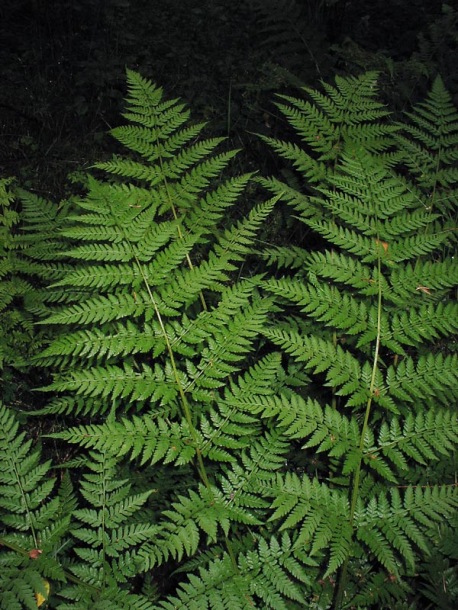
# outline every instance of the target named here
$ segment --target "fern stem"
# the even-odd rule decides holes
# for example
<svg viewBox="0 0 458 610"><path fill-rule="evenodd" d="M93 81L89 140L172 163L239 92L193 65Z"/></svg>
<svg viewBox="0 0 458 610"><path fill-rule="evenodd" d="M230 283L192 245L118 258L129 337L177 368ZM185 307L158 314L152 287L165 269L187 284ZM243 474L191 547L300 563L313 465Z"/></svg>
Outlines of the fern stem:
<svg viewBox="0 0 458 610"><path fill-rule="evenodd" d="M22 498L23 504L27 513L27 520L30 527L31 533L33 540L35 549L39 549L39 543L33 523L33 516L30 511L28 502L27 497L25 493L15 459L12 459L11 463Z"/></svg>
<svg viewBox="0 0 458 610"><path fill-rule="evenodd" d="M168 181L165 174L163 166L163 160L162 156L159 156L159 162L161 170L163 177L163 183L167 194L167 198L170 204L173 216L175 220L178 220L179 218L173 199L170 193ZM206 301L202 291L199 292L200 300L204 311L207 311L208 309ZM189 253L186 253L186 259L190 270L194 270L194 266L190 257ZM180 240L183 240L183 234L180 226L178 224L177 230Z"/></svg>
<svg viewBox="0 0 458 610"><path fill-rule="evenodd" d="M167 350L169 355L174 376L178 389L183 409L183 412L191 433L196 451L197 465L197 470L200 478L207 490L211 491L211 486L198 442L196 431L192 419L190 407L184 390L179 378L176 362L172 347L169 340L163 320L142 267L138 258L134 255L138 267L150 299L152 303L167 346ZM237 561L229 537L225 533L225 545L235 573L239 573ZM202 291L200 294L202 306L206 312L207 306ZM191 261L187 254L188 263L191 269L193 268ZM172 202L173 213L176 219L176 213ZM180 237L182 231L179 227Z"/></svg>
<svg viewBox="0 0 458 610"><path fill-rule="evenodd" d="M382 320L382 305L381 258L379 254L377 261L378 281L377 310L377 331L369 394L366 406L364 419L361 431L359 446L359 457L353 478L352 484L350 510L350 523L352 530L352 538L354 533L354 517L359 493L365 438L369 423L370 416L375 388L378 361L380 349L381 326ZM347 557L342 566L338 587L335 599L335 610L341 610L347 579L349 557ZM377 248L380 241L377 237Z"/></svg>
<svg viewBox="0 0 458 610"><path fill-rule="evenodd" d="M210 484L203 460L201 452L198 446L196 430L192 421L191 412L187 398L179 378L176 362L172 347L160 312L155 299L143 270L142 266L138 258L134 255L140 273L152 304L164 338L166 343L175 381L179 392L185 418L190 430L196 450L196 454L197 458L199 475L206 488L210 490Z"/></svg>
<svg viewBox="0 0 458 610"><path fill-rule="evenodd" d="M211 487L210 483L203 459L201 450L198 446L196 430L192 421L191 412L187 398L179 378L175 357L160 313L148 282L144 274L140 263L137 258L136 261L155 311L158 320L166 342L168 352L171 362L173 372L180 396L183 408L184 415L189 427L195 445L197 461L197 470L204 485L211 492ZM225 542L226 548L235 572L240 573L229 536L225 535Z"/></svg>

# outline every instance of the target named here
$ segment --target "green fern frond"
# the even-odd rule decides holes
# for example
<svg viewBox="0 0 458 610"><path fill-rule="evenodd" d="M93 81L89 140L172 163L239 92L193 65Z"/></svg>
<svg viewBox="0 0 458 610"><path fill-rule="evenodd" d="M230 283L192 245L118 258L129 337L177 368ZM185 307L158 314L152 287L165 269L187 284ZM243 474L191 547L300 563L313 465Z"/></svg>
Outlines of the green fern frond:
<svg viewBox="0 0 458 610"><path fill-rule="evenodd" d="M86 508L77 509L73 512L76 521L72 531L75 541L74 551L77 558L69 567L69 571L76 577L75 583L62 592L63 597L69 596L72 590L75 598L87 598L100 591L106 594L118 582L122 582L135 573L134 551L143 543L152 539L157 532L157 526L142 522L137 515L145 504L153 490L137 494L130 494L130 485L128 481L116 478L116 467L117 459L91 451L86 464L87 471L80 484L80 492L87 504ZM112 589L111 596L117 597Z"/></svg>
<svg viewBox="0 0 458 610"><path fill-rule="evenodd" d="M395 297L395 301L401 304L411 302L413 298L420 299L424 299L424 294L428 295L430 299L437 301L447 297L449 290L458 284L458 267L452 258L448 259L435 261L427 260L417 260L414 264L410 264L393 269L390 278L391 287L387 294L389 298Z"/></svg>
<svg viewBox="0 0 458 610"><path fill-rule="evenodd" d="M237 365L251 348L254 339L258 336L266 321L271 305L270 300L258 298L245 308L239 310L238 315L234 320L227 319L227 326L220 328L208 338L208 346L202 350L201 357L194 374L195 379L191 382L205 387L205 379L212 379L216 380L226 378L228 374L236 372L239 368ZM209 323L213 320L220 322L223 318L224 308L217 308Z"/></svg>
<svg viewBox="0 0 458 610"><path fill-rule="evenodd" d="M1 280L0 293L0 367L2 383L2 397L9 402L14 400L17 389L21 384L17 379L18 372L27 370L35 353L41 348L45 333L35 327L34 323L43 310L46 290L43 288L59 278L65 269L65 265L52 265L46 261L56 259L63 245L55 238L66 214L55 205L43 199L19 189L13 189L11 180L0 180L0 276Z"/></svg>
<svg viewBox="0 0 458 610"><path fill-rule="evenodd" d="M183 221L187 229L191 231L198 227L200 235L209 234L213 234L215 226L224 218L224 213L235 203L237 199L243 192L252 176L252 174L246 174L234 177L220 185L213 191L207 193L196 202L195 193L190 201L191 193L183 188L177 189L177 197L181 206L187 210Z"/></svg>
<svg viewBox="0 0 458 610"><path fill-rule="evenodd" d="M67 307L60 312L53 313L44 323L49 324L77 324L102 323L134 315L136 317L144 311L146 307L151 307L148 297L144 292L141 299L138 295L130 294L111 294L94 298L89 301L87 301Z"/></svg>
<svg viewBox="0 0 458 610"><path fill-rule="evenodd" d="M357 141L364 145L367 151L381 152L387 149L390 144L390 136L398 128L378 121L389 114L385 107L376 98L378 73L374 72L367 72L357 77L336 77L334 86L323 82L325 93L306 87L302 90L309 95L312 102L289 96L279 96L288 103L277 105L287 118L289 123L296 129L303 142L309 145L320 161L329 161L337 158L340 141Z"/></svg>
<svg viewBox="0 0 458 610"><path fill-rule="evenodd" d="M454 487L408 487L402 495L395 487L390 492L389 498L384 493L370 500L366 506L359 505L355 514L356 526L356 536L375 555L382 565L395 575L399 575L399 565L396 554L405 562L411 570L415 568L415 546L427 554L428 549L424 525L432 526L455 512L458 502Z"/></svg>
<svg viewBox="0 0 458 610"><path fill-rule="evenodd" d="M335 346L332 342L313 336L306 337L294 332L288 332L275 328L264 331L264 334L278 346L294 357L297 362L304 362L307 369L312 370L316 373L326 372L327 385L334 387L340 387L339 394L344 395L352 394L356 390L355 383L362 377L361 367L357 359L348 351L339 346Z"/></svg>
<svg viewBox="0 0 458 610"><path fill-rule="evenodd" d="M140 458L140 464L149 463L153 464L158 462L184 464L192 461L196 452L196 444L200 439L194 437L185 421L181 425L177 422L171 423L163 419L153 420L149 415L142 417L125 418L118 422L114 422L98 425L94 424L76 427L63 432L53 434L52 438L58 438L101 452L121 457L129 454L131 461Z"/></svg>
<svg viewBox="0 0 458 610"><path fill-rule="evenodd" d="M95 328L88 330L81 330L60 337L42 352L39 359L42 364L48 358L55 358L59 356L73 355L74 357L99 358L139 353L149 353L157 343L163 341L160 331L150 323L145 323L141 328L128 319L123 323L114 324L110 334Z"/></svg>
<svg viewBox="0 0 458 610"><path fill-rule="evenodd" d="M188 583L184 583L176 595L161 603L160 608L167 610L223 610L229 606L237 610L249 610L253 608L253 601L249 595L249 590L244 578L236 573L230 558L226 554L224 558L214 560L207 569L200 568L198 575L190 575Z"/></svg>
<svg viewBox="0 0 458 610"><path fill-rule="evenodd" d="M93 399L89 397L80 397L64 396L62 397L53 397L43 408L33 411L32 414L37 416L50 415L69 415L73 414L78 415L88 415L105 414L110 411L112 405L106 401L98 399Z"/></svg>
<svg viewBox="0 0 458 610"><path fill-rule="evenodd" d="M380 454L387 458L398 470L407 470L409 461L413 460L423 465L435 460L442 455L449 455L454 449L458 440L458 415L446 410L436 410L432 409L425 414L421 411L416 415L409 414L403 422L394 419L389 423L383 422L380 428L377 447L370 447L366 450L370 459L377 461Z"/></svg>
<svg viewBox="0 0 458 610"><path fill-rule="evenodd" d="M281 156L292 162L294 168L304 176L310 184L325 182L327 174L325 162L315 160L306 152L294 143L286 142L263 135L258 136ZM289 189L278 181L271 179L272 186L277 186L277 191L288 191ZM299 199L297 192L293 197ZM272 187L272 192L275 193L275 191ZM261 177L260 182L264 181Z"/></svg>
<svg viewBox="0 0 458 610"><path fill-rule="evenodd" d="M291 539L284 534L280 541L272 537L268 542L261 538L255 550L239 555L236 567L227 555L212 561L207 568L200 568L199 575L191 575L188 583L183 583L176 595L160 603L160 609L169 610L175 609L190 610L235 608L234 610L247 610L251 608L268 608L274 610L286 610L291 607L292 600L299 603L304 597L304 591L309 581L308 572L314 561L308 561L298 549L294 549Z"/></svg>
<svg viewBox="0 0 458 610"><path fill-rule="evenodd" d="M231 260L241 260L252 251L253 243L256 235L260 228L272 211L273 207L278 200L278 196L262 203L251 210L247 217L225 231L219 240L215 249L217 253L227 254L228 253L232 254Z"/></svg>
<svg viewBox="0 0 458 610"><path fill-rule="evenodd" d="M31 440L25 440L25 432L19 432L19 424L12 411L0 404L0 545L5 548L2 555L0 579L0 608L36 608L36 594L40 593L45 598L49 597L44 582L51 578L54 582L66 580L64 570L59 561L58 550L69 533L70 523L70 504L62 502L63 487L55 496L54 490L56 479L49 477L51 464L49 460L40 462L41 453L39 448L33 448Z"/></svg>
<svg viewBox="0 0 458 610"><path fill-rule="evenodd" d="M273 520L281 519L281 528L300 529L300 541L307 544L308 553L316 552L322 566L328 565L327 577L341 567L340 582L334 598L335 607L342 608L347 587L357 587L358 560L365 556L398 578L411 574L420 557L426 554L433 525L455 509L456 489L445 484L454 479L449 466L442 485L420 496L429 483L420 469L453 454L457 444L456 418L451 406L456 400L456 356L453 352L457 310L451 291L456 285L457 264L442 254L453 240L450 219L443 216L444 208L427 209L431 189L441 188L438 176L428 191L406 161L409 149L400 125L389 125L384 107L375 100L375 75L369 74L357 79L336 79L336 86L324 85L324 93L307 90L307 102L290 97L281 109L302 140L301 146L271 140L272 147L295 166L306 186L300 191L290 185L281 192L282 183L274 179L261 179L262 184L294 210L301 222L329 244L329 249L302 253L301 248L268 248L265 257L280 269L277 279L266 279L263 286L281 312L262 334L317 382L330 388L329 394L297 396L284 388L279 397L257 397L259 413L274 416L284 433L303 442L298 460L301 475L290 472L278 476L275 488L270 480L264 487L263 498L272 497ZM423 106L415 128L405 130L412 137L419 137L428 153L435 156L441 134L455 129L444 117L455 113L435 83L435 91ZM414 480L418 487L405 486L405 497L393 486L388 494L382 487ZM373 522L369 528L362 520L370 514ZM320 477L320 466L333 486ZM300 263L296 265L290 252L297 253ZM441 496L440 505L435 513L434 501ZM405 167L412 171L412 177L405 178ZM442 162L451 164L447 151ZM393 594L406 588L401 582ZM317 469L314 478L310 459ZM418 136L420 128L429 134ZM412 468L417 474L409 479Z"/></svg>
<svg viewBox="0 0 458 610"><path fill-rule="evenodd" d="M271 506L274 511L269 520L273 521L283 519L279 530L297 529L299 533L294 545L298 547L305 545L310 556L320 555L323 550L329 553L328 567L326 571L326 575L334 573L350 554L352 531L348 500L343 493L337 490L331 490L325 485L321 485L318 481L309 479L305 475L302 479L293 473L288 473L283 477L278 476L276 484L272 489L275 496Z"/></svg>
<svg viewBox="0 0 458 610"><path fill-rule="evenodd" d="M285 467L288 444L284 437L277 430L272 430L258 439L252 442L249 448L244 449L240 454L239 459L223 467L219 482L227 502L233 510L242 511L242 515L248 514L257 517L261 522L265 522L268 503L263 496L262 487L274 480L277 472Z"/></svg>
<svg viewBox="0 0 458 610"><path fill-rule="evenodd" d="M445 405L450 405L450 397L457 389L458 361L456 355L431 354L420 356L416 362L411 358L402 359L396 367L390 366L387 371L386 381L389 392L402 401L428 404L440 402Z"/></svg>
<svg viewBox="0 0 458 610"><path fill-rule="evenodd" d="M219 528L227 537L231 522L236 522L252 525L260 524L258 520L246 510L236 506L231 506L222 492L213 487L206 487L199 485L197 491L189 490L186 496L180 495L164 513L164 518L154 541L144 544L139 552L138 565L142 571L149 570L156 565L160 565L171 558L179 561L185 556L193 555L197 551L202 534L206 534L207 544L216 542Z"/></svg>
<svg viewBox="0 0 458 610"><path fill-rule="evenodd" d="M325 284L316 287L310 284L306 284L290 278L283 278L279 280L269 280L263 284L268 290L280 297L284 297L289 301L298 304L302 311L322 322L326 325L327 322L351 335L363 332L367 327L368 312L364 303L359 302L348 294L338 292L331 287Z"/></svg>
<svg viewBox="0 0 458 610"><path fill-rule="evenodd" d="M454 105L450 94L445 88L441 77L437 76L426 99L415 106L412 112L406 112L409 122L400 124L402 131L395 137L403 156L403 160L411 173L418 188L423 191L429 210L445 212L455 210L458 202L458 191L455 187L458 175L456 167L456 162L458 158L458 112Z"/></svg>
<svg viewBox="0 0 458 610"><path fill-rule="evenodd" d="M176 125L171 124L157 128L150 128L131 125L126 125L114 128L112 132L116 139L126 146L138 153L149 161L152 162L159 158L173 157L174 152L181 149L184 145L198 137L206 123L198 123L176 132ZM162 140L162 146L157 147L158 140Z"/></svg>
<svg viewBox="0 0 458 610"><path fill-rule="evenodd" d="M36 548L38 548L39 531L48 525L53 516L53 509L49 515L44 511L37 510L51 493L56 481L46 476L50 469L50 461L39 463L40 457L39 450L31 451L32 441L25 441L25 432L19 433L19 425L12 412L2 405L0 413L2 419L0 454L2 467L1 469L2 497L0 505L3 510L2 521L10 527L21 532L29 532L32 538ZM57 508L54 502L54 513Z"/></svg>
<svg viewBox="0 0 458 610"><path fill-rule="evenodd" d="M274 265L280 268L301 269L309 258L309 253L303 249L297 246L291 245L290 247L286 247L279 246L263 248L262 255L269 265Z"/></svg>
<svg viewBox="0 0 458 610"><path fill-rule="evenodd" d="M49 392L69 390L79 394L94 397L99 396L114 399L118 397L129 398L133 401L149 399L153 401L162 400L166 403L172 401L176 398L178 391L177 383L173 378L170 371L162 371L158 365L153 368L143 363L141 371L126 362L122 368L115 365L108 365L70 372L59 380L42 389Z"/></svg>
<svg viewBox="0 0 458 610"><path fill-rule="evenodd" d="M235 462L233 451L249 447L253 440L258 438L260 429L257 404L262 397L272 397L274 392L272 381L280 373L281 367L280 359L278 354L271 354L250 367L236 379L232 378L210 416L202 417L200 425L203 438L202 453L213 460Z"/></svg>
<svg viewBox="0 0 458 610"><path fill-rule="evenodd" d="M372 569L366 568L358 571L358 577L354 581L353 588L355 595L351 598L351 602L358 608L371 607L387 610L393 607L401 609L405 603L412 591L407 582L398 579L393 576L387 578L386 572L381 569Z"/></svg>
<svg viewBox="0 0 458 610"><path fill-rule="evenodd" d="M406 313L394 313L390 322L392 329L392 336L397 338L395 340L407 345L418 345L424 341L432 341L442 336L448 336L457 333L458 327L458 307L456 303L438 303L435 305L429 303L420 306L409 315Z"/></svg>

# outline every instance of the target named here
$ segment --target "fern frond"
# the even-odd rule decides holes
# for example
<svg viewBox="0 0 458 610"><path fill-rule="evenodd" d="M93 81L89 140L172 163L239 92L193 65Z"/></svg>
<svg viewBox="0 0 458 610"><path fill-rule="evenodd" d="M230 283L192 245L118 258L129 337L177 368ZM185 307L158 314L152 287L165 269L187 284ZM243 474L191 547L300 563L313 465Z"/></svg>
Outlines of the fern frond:
<svg viewBox="0 0 458 610"><path fill-rule="evenodd" d="M52 438L58 438L98 451L121 457L129 454L131 461L140 458L140 464L149 463L153 464L159 462L184 464L191 461L195 457L197 440L192 434L186 422L181 423L175 422L171 424L165 419L153 420L150 416L134 417L130 419L125 418L118 422L114 422L97 425L93 424L75 427L63 432L53 434Z"/></svg>
<svg viewBox="0 0 458 610"><path fill-rule="evenodd" d="M284 534L280 541L275 538L266 541L261 538L255 550L239 555L236 567L228 556L212 561L207 568L200 568L199 575L191 575L188 583L183 583L176 595L164 601L159 606L165 610L180 609L195 610L206 609L210 610L230 607L236 610L247 610L251 608L270 608L274 610L287 610L292 600L299 602L303 599L305 587L309 580L307 574L310 564L300 551L292 548L291 538Z"/></svg>
<svg viewBox="0 0 458 610"><path fill-rule="evenodd" d="M189 190L186 190L181 187L176 192L177 197L180 201L180 205L187 210L183 221L189 231L196 230L202 235L207 234L213 234L214 229L224 216L225 211L229 209L243 192L252 176L252 174L246 174L234 177L220 185L213 191L207 193L196 202L195 196L189 202L190 195Z"/></svg>
<svg viewBox="0 0 458 610"><path fill-rule="evenodd" d="M401 557L412 570L415 566L415 547L419 548L424 552L428 552L428 548L424 528L425 523L429 526L441 521L456 510L458 501L454 487L408 487L402 495L395 487L390 491L390 495L382 494L371 499L366 506L358 506L355 517L357 527L356 532L357 538L370 549L384 567L394 574L399 574L399 566L396 554Z"/></svg>
<svg viewBox="0 0 458 610"><path fill-rule="evenodd" d="M432 341L439 337L451 335L457 333L458 328L458 307L456 303L437 303L437 305L430 303L421 305L409 315L405 313L393 314L390 323L392 327L392 335L398 341L407 345L418 345L424 341Z"/></svg>
<svg viewBox="0 0 458 610"><path fill-rule="evenodd" d="M59 228L66 216L57 206L48 201L19 189L13 191L10 180L0 180L0 276L1 280L0 295L0 370L2 370L2 397L8 401L12 401L17 393L17 386L21 385L15 376L30 367L30 360L41 347L45 333L33 324L42 313L46 292L52 293L42 289L65 272L65 265L52 265L46 261L56 258L62 248L62 244L56 239Z"/></svg>
<svg viewBox="0 0 458 610"><path fill-rule="evenodd" d="M258 414L259 410L256 406L261 397L271 397L274 391L272 381L280 372L281 367L278 353L267 356L248 369L236 379L231 379L229 387L225 388L223 395L209 417L202 417L200 425L203 438L202 453L213 460L235 462L233 451L248 447L259 435L260 428Z"/></svg>
<svg viewBox="0 0 458 610"><path fill-rule="evenodd" d="M288 449L288 444L278 431L272 430L258 439L252 441L251 446L240 453L240 458L223 467L219 483L229 506L236 511L240 511L243 516L247 513L263 522L266 518L266 510L269 504L263 496L262 487L275 479L275 474L285 466L286 456Z"/></svg>
<svg viewBox="0 0 458 610"><path fill-rule="evenodd" d="M207 379L217 380L226 378L229 373L235 373L238 369L237 365L250 349L253 341L259 334L265 323L271 304L268 299L255 299L252 305L240 310L235 320L228 320L227 326L223 329L219 329L217 333L212 333L208 340L208 346L203 349L200 361L197 365L194 375L195 379L194 384L204 386ZM221 321L224 308L218 308L213 319Z"/></svg>
<svg viewBox="0 0 458 610"><path fill-rule="evenodd" d="M359 302L348 294L339 292L325 284L318 287L287 278L279 280L268 280L264 285L267 290L300 306L301 311L321 321L326 325L327 322L351 335L363 332L367 327L368 312L364 303Z"/></svg>
<svg viewBox="0 0 458 610"><path fill-rule="evenodd" d="M375 99L378 76L376 72L367 72L357 77L336 77L334 86L323 82L325 93L304 86L303 91L309 95L312 103L290 96L279 96L289 104L279 104L279 108L287 117L289 122L297 131L303 141L308 144L317 155L318 161L329 161L337 158L340 141L357 141L365 146L366 150L374 152L382 152L390 146L390 135L398 129L388 124L382 124L379 120L389 114L385 107Z"/></svg>
<svg viewBox="0 0 458 610"><path fill-rule="evenodd" d="M387 387L392 395L403 401L430 404L434 398L433 404L439 402L449 406L451 397L455 394L457 385L457 355L433 354L431 353L425 356L419 356L417 363L411 358L407 358L399 363L397 367L388 367L386 378ZM440 376L436 373L441 370Z"/></svg>
<svg viewBox="0 0 458 610"><path fill-rule="evenodd" d="M19 432L19 425L12 411L0 404L0 545L4 547L0 577L0 604L2 608L36 608L36 594L40 593L44 599L49 596L43 584L45 580L63 581L65 577L64 570L59 561L57 550L69 534L70 522L70 506L62 502L62 488L58 497L54 494L55 479L49 477L51 460L40 462L41 454L39 447L33 448L31 440L25 440L25 432Z"/></svg>
<svg viewBox="0 0 458 610"><path fill-rule="evenodd" d="M252 525L259 524L258 520L246 510L242 510L236 506L231 506L224 495L216 488L199 485L197 491L189 490L186 496L179 496L164 513L165 518L159 531L154 541L143 545L139 553L139 564L142 570L148 570L172 558L179 561L185 556L194 554L198 547L202 534L205 534L208 544L216 541L219 528L227 535L231 521Z"/></svg>
<svg viewBox="0 0 458 610"><path fill-rule="evenodd" d="M51 522L52 514L47 516L45 510L41 517L38 509L53 490L55 480L46 476L50 468L50 461L39 463L40 455L39 450L31 451L31 441L25 441L25 432L19 433L19 426L11 411L2 405L0 413L2 422L1 433L0 458L1 456L2 497L0 504L2 509L9 512L2 514L2 520L10 527L20 531L29 531L38 549L38 532Z"/></svg>
<svg viewBox="0 0 458 610"><path fill-rule="evenodd" d="M146 298L146 302L137 295L131 294L110 294L106 296L97 297L87 301L67 307L60 312L53 313L46 321L47 324L77 324L101 323L135 315L135 318L144 311L146 307L151 307L148 297L144 293L142 298Z"/></svg>
<svg viewBox="0 0 458 610"><path fill-rule="evenodd" d="M270 214L275 204L278 200L278 197L269 200L259 205L252 209L246 218L240 221L230 228L226 230L219 240L218 244L215 249L217 253L231 253L231 260L239 260L251 252L254 239L260 228Z"/></svg>
<svg viewBox="0 0 458 610"><path fill-rule="evenodd" d="M40 354L39 361L43 364L49 358L72 355L80 358L84 357L89 359L95 357L99 358L140 353L149 353L157 343L163 340L160 331L151 324L145 323L141 328L128 319L123 323L116 323L109 334L96 328L89 330L82 330L59 337Z"/></svg>
<svg viewBox="0 0 458 610"><path fill-rule="evenodd" d="M396 137L399 147L403 154L403 160L411 173L418 187L423 191L429 209L444 212L453 212L458 202L458 190L454 187L457 177L456 162L458 158L458 112L454 105L450 94L445 88L441 77L437 76L426 99L415 106L413 111L405 113L410 122L399 123L402 130Z"/></svg>
<svg viewBox="0 0 458 610"><path fill-rule="evenodd" d="M309 479L304 475L301 479L293 473L288 473L283 477L278 475L276 483L272 490L275 496L271 506L274 511L269 520L283 519L279 530L297 529L299 533L295 545L298 546L305 545L310 556L320 555L324 548L329 554L328 567L326 571L326 576L336 571L349 555L351 548L352 527L350 521L349 503L344 494L337 490L331 490L325 485L321 485L318 481Z"/></svg>
<svg viewBox="0 0 458 610"><path fill-rule="evenodd" d="M394 419L389 423L383 422L380 428L377 447L372 446L366 449L369 459L377 461L380 454L389 460L400 471L408 469L408 464L412 459L423 466L437 459L442 455L449 455L454 449L458 440L458 416L450 411L432 409L425 414L421 411L416 415L409 414L403 422Z"/></svg>
<svg viewBox="0 0 458 610"><path fill-rule="evenodd" d="M326 372L327 383L332 387L340 387L339 391L340 395L349 395L355 392L357 386L357 382L361 377L361 367L357 359L348 351L339 346L335 346L332 342L313 336L306 337L294 332L288 332L278 329L269 329L263 333L276 344L284 349L299 362L304 362L307 369L311 369L316 373Z"/></svg>
<svg viewBox="0 0 458 610"><path fill-rule="evenodd" d="M281 312L262 334L323 388L316 401L312 388L299 396L283 387L278 397L256 397L258 413L276 418L276 424L287 436L304 442L296 459L301 473L277 474L276 487L270 480L263 488L263 498L272 498L273 520L280 520L282 529L300 530L299 538L328 568L327 577L341 566L340 583L332 603L343 608L347 587L357 588L362 556L398 578L409 575L427 551L433 525L455 510L456 489L445 484L453 479L451 464L444 468L443 484L430 492L422 467L434 468L434 462L444 464L457 445L456 417L451 407L456 401L455 322L457 311L451 290L456 286L457 265L443 253L453 240L452 218L444 218L444 208L427 203L434 189L450 189L453 171L441 181L441 168L427 188L413 168L423 158L407 162L409 147L405 140L419 138L430 164L429 178L437 169L432 160L451 170L452 146L448 149L444 141L455 128L444 116L456 116L439 85L418 111L410 116L414 129L388 124L386 111L375 98L375 75L370 73L359 78L336 78L336 86L324 85L324 93L306 89L307 100L289 97L281 109L300 137L302 146L270 140L274 149L293 163L300 176L294 186L283 187L277 179L263 179L261 184L291 207L299 221L327 242L330 248L304 254L300 247L269 248L264 256L285 274L265 281L263 286ZM419 485L401 493L393 484L413 481ZM371 515L371 525L363 524L364 514ZM406 589L402 581L392 595ZM290 254L298 254L297 266ZM332 486L320 474L326 472ZM433 495L439 505L435 513ZM307 185L298 191L302 179ZM445 150L442 160L437 150ZM406 168L413 174L405 178Z"/></svg>
<svg viewBox="0 0 458 610"><path fill-rule="evenodd" d="M205 126L205 123L196 124L177 131L177 123L180 124L179 119L175 122L153 128L142 127L134 125L126 125L114 128L111 133L120 142L125 146L138 153L148 161L153 162L161 158L173 158L175 152L181 149L184 145L198 137L200 133ZM213 148L217 145L219 140L213 139ZM209 150L213 149L212 146L209 140ZM158 141L162 141L160 146L158 146Z"/></svg>
<svg viewBox="0 0 458 610"><path fill-rule="evenodd" d="M276 265L279 269L284 268L299 269L303 267L309 258L309 253L297 246L293 246L288 247L276 246L263 249L261 254L268 264L272 265Z"/></svg>
<svg viewBox="0 0 458 610"><path fill-rule="evenodd" d="M94 590L110 589L114 584L135 573L134 549L144 542L152 539L157 532L157 527L152 524L142 523L136 516L148 500L152 490L137 494L130 494L130 485L128 481L116 478L116 458L90 451L86 466L89 472L84 475L80 485L80 491L88 506L74 511L74 516L77 522L72 532L76 540L75 553L79 559L69 566L69 570L77 577L76 585L72 587L77 594L86 596Z"/></svg>
<svg viewBox="0 0 458 610"><path fill-rule="evenodd" d="M412 302L412 299L420 297L423 299L423 295L428 294L436 301L445 298L449 293L449 289L458 285L458 267L453 259L449 259L433 261L419 259L413 264L409 264L395 268L392 272L390 278L391 287L387 293L390 298L395 296L396 300L401 299L400 304Z"/></svg>

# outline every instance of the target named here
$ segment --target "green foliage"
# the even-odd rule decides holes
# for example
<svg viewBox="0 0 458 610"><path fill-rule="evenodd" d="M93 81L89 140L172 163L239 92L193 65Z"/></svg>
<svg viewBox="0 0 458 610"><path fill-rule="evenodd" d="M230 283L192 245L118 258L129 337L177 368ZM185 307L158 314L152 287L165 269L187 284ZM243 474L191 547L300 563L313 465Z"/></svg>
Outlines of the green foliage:
<svg viewBox="0 0 458 610"><path fill-rule="evenodd" d="M403 160L409 171L415 178L415 185L420 189L422 198L425 203L425 210L432 213L439 213L443 221L434 227L437 231L449 232L451 240L456 243L457 239L456 229L458 198L458 190L457 186L458 172L456 165L458 157L458 136L457 113L451 98L440 77L437 77L426 100L420 103L411 112L405 113L410 121L402 125L401 132L397 134L397 141L403 153Z"/></svg>
<svg viewBox="0 0 458 610"><path fill-rule="evenodd" d="M13 190L11 180L1 180L0 185L0 276L2 281L0 291L0 322L2 330L0 338L0 366L3 399L7 401L22 399L17 387L21 385L21 374L27 370L31 376L30 362L33 355L37 353L43 345L44 333L34 328L34 323L43 309L44 293L50 301L49 283L60 276L64 270L64 266L50 265L48 261L54 261L61 243L54 238L64 217L63 211L52 203L20 189Z"/></svg>
<svg viewBox="0 0 458 610"><path fill-rule="evenodd" d="M56 556L63 538L67 534L70 522L69 504L61 501L60 494L54 492L56 479L50 477L51 460L41 461L40 448L32 447L32 440L27 440L25 432L19 432L19 424L12 411L0 404L0 516L1 530L0 545L7 550L2 551L0 581L0 607L5 609L37 608L35 594L39 593L47 597L45 586L48 578L57 581L65 580L64 570Z"/></svg>
<svg viewBox="0 0 458 610"><path fill-rule="evenodd" d="M84 180L82 194L56 206L20 191L21 213L11 213L12 197L4 183L5 273L13 277L4 294L11 294L21 272L27 283L27 313L45 344L24 361L42 368L48 403L23 424L23 413L2 407L0 443L2 578L2 608L34 608L42 600L56 610L251 608L402 608L414 589L433 602L452 606L455 589L452 540L457 504L454 458L458 436L456 397L458 363L453 342L457 331L458 309L453 296L458 274L452 250L457 113L439 79L428 98L396 125L377 98L377 75L371 72L324 85L324 92L305 88L301 97L282 96L278 107L297 134L289 139L262 138L294 166L295 175L289 184L276 177L256 179L273 197L254 204L245 216L235 211L253 175L224 178L236 151L222 149L220 138L201 139L203 124L192 123L185 106L136 73L128 71L127 123L111 133L129 152L99 164ZM275 204L285 206L311 243L284 243L259 250L257 238ZM26 435L36 421L45 427L44 448ZM433 585L442 578L451 585L449 599Z"/></svg>
<svg viewBox="0 0 458 610"><path fill-rule="evenodd" d="M317 186L304 195L274 179L259 179L271 192L280 194L313 233L318 233L329 247L299 255L302 265L297 269L287 255L288 246L266 250L266 259L280 268L282 275L263 284L284 311L263 334L329 390L321 393L322 408L314 402L301 433L296 429L295 437L302 440L303 463L317 451L327 478L290 477L271 490L276 518L284 519L281 528L300 528L300 540L309 545L311 556L326 550L326 576L341 568L335 604L351 603L351 580L361 557L372 558L397 579L411 575L437 525L454 512L457 500L453 468L446 473L441 486L434 488L412 463L425 464L455 450L457 438L456 402L457 356L448 350L446 339L456 334L457 307L452 291L456 283L456 264L445 256L454 239L447 213L454 198L456 147L455 127L458 116L440 80L435 81L430 97L407 115L412 124L393 126L380 121L384 114L373 99L377 75L369 73L357 78L336 79L336 88L325 85L330 100L318 92L304 89L310 101L294 98L278 105L297 132L302 145L266 140L292 163L301 176ZM370 596L363 600L359 594L358 605L370 605ZM437 208L430 204L437 188Z"/></svg>
<svg viewBox="0 0 458 610"><path fill-rule="evenodd" d="M34 292L30 277L31 266L17 250L17 229L20 222L20 216L16 208L14 195L11 189L11 180L0 180L0 276L1 280L0 293L0 323L2 331L0 335L0 364L1 398L8 401L18 397L19 371L24 371L35 335L33 324L33 317L25 304L31 299Z"/></svg>

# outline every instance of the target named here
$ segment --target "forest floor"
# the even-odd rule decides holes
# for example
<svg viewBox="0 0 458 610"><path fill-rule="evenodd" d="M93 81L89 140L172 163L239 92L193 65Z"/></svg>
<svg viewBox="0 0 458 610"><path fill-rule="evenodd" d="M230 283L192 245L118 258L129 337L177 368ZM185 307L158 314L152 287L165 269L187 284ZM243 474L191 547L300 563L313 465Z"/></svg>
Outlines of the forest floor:
<svg viewBox="0 0 458 610"><path fill-rule="evenodd" d="M134 69L164 88L167 95L181 98L191 107L194 119L208 121L211 133L228 137L232 146L244 149L244 169L271 169L250 133L270 133L279 128L272 103L275 93L288 91L302 84L317 86L319 80L329 80L337 73L347 74L375 68L381 72L382 92L396 111L422 95L434 71L440 71L451 93L458 95L458 49L456 29L457 13L439 0L369 0L363 3L340 0L235 0L106 0L95 3L91 0L49 0L44 4L35 0L4 0L0 9L0 60L2 79L0 94L0 176L16 176L21 185L47 197L65 197L69 177L87 169L93 162L112 156L116 145L104 134L120 122L125 93L125 67Z"/></svg>

